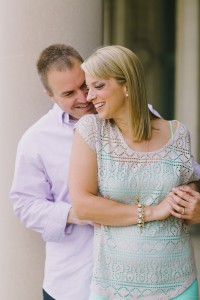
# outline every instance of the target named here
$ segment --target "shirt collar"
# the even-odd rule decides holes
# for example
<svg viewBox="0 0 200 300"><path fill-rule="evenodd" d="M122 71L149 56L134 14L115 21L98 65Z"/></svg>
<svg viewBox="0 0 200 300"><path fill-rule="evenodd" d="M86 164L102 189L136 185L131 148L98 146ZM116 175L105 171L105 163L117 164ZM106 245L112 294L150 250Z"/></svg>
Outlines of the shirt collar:
<svg viewBox="0 0 200 300"><path fill-rule="evenodd" d="M56 104L54 104L53 109L53 110L55 113L59 122L63 125L66 124L74 124L78 121L72 120L69 118L69 114L65 112Z"/></svg>

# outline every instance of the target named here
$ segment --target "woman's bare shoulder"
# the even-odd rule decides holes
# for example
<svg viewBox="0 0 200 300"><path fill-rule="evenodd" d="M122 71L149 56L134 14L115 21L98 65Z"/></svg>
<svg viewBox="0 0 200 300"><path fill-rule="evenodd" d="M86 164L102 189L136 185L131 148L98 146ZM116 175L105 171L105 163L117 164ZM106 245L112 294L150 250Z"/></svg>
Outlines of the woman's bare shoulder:
<svg viewBox="0 0 200 300"><path fill-rule="evenodd" d="M155 129L163 131L164 130L168 131L170 127L171 126L173 127L173 131L175 132L179 124L180 123L176 120L169 121L164 119L154 119L156 120L152 120L152 128ZM170 124L171 122L171 125Z"/></svg>

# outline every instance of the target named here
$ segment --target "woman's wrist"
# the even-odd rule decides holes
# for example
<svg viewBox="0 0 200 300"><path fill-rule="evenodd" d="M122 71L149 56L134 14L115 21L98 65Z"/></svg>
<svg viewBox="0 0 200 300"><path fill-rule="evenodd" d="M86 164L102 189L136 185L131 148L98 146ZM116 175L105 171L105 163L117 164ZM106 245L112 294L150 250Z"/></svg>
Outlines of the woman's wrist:
<svg viewBox="0 0 200 300"><path fill-rule="evenodd" d="M163 217L163 214L161 210L160 212L160 208L159 203L158 205L146 206L145 211L145 222L156 221L161 220L166 218L167 217Z"/></svg>
<svg viewBox="0 0 200 300"><path fill-rule="evenodd" d="M167 198L166 198L160 203L156 205L146 206L145 205L144 212L144 223L147 222L155 221L159 221L164 220L170 216L170 206L167 200Z"/></svg>
<svg viewBox="0 0 200 300"><path fill-rule="evenodd" d="M155 213L154 208L154 206L145 206L145 217L144 215L145 222L147 222L155 220L154 217Z"/></svg>

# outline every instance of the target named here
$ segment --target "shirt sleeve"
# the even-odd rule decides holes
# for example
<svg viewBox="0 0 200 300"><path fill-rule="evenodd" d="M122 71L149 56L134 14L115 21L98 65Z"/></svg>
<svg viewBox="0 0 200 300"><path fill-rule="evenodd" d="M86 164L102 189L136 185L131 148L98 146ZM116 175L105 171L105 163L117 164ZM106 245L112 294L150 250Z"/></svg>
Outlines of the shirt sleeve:
<svg viewBox="0 0 200 300"><path fill-rule="evenodd" d="M155 110L151 104L148 104L148 107L152 114L154 114L156 117L161 118L162 118L160 114Z"/></svg>
<svg viewBox="0 0 200 300"><path fill-rule="evenodd" d="M192 154L191 153L191 138L189 130L185 127L186 129L186 149L187 149L190 156L189 158L190 160L190 166L191 166L193 171L190 179L189 182L195 181L199 181L200 179L200 166L196 161L195 163L194 158Z"/></svg>
<svg viewBox="0 0 200 300"><path fill-rule="evenodd" d="M99 130L98 125L98 116L94 115L85 115L87 116L83 116L77 123L75 127L75 128L79 133L82 137L88 146L96 153L97 144L98 142L98 138L97 138Z"/></svg>
<svg viewBox="0 0 200 300"><path fill-rule="evenodd" d="M196 176L200 181L200 164L199 164L195 161L193 156L191 156L191 159L194 170Z"/></svg>
<svg viewBox="0 0 200 300"><path fill-rule="evenodd" d="M32 229L37 232L40 233L45 241L60 242L65 239L66 235L70 233L73 225L66 226L68 214L71 207L71 205L65 202L54 202L54 200L51 191L51 183L48 179L45 170L41 157L34 151L34 145L29 142L22 139L18 146L15 167L15 172L10 194L10 198L13 206L14 212L25 226Z"/></svg>

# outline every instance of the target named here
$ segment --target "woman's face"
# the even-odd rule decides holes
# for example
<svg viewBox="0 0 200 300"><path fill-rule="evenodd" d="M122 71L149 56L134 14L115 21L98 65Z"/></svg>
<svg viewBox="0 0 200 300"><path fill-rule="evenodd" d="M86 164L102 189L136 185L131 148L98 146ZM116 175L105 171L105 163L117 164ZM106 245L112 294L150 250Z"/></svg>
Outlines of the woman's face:
<svg viewBox="0 0 200 300"><path fill-rule="evenodd" d="M105 80L101 80L93 78L86 74L86 83L88 88L88 92L87 101L93 103L98 114L101 119L115 119L123 116L124 112L127 108L128 102L126 95L126 84L119 84L116 79L112 78Z"/></svg>

